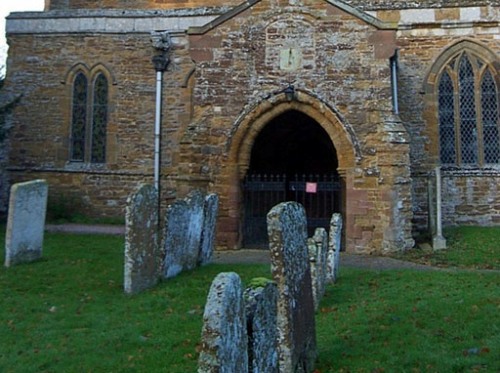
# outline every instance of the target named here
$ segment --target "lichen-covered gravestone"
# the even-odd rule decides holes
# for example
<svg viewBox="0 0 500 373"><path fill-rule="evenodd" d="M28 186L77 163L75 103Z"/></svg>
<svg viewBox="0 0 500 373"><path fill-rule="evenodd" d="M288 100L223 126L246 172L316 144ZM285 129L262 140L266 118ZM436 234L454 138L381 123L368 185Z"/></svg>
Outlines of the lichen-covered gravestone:
<svg viewBox="0 0 500 373"><path fill-rule="evenodd" d="M137 293L154 286L158 283L160 272L161 255L158 240L158 194L155 188L151 185L142 185L137 191L130 195L127 201L126 214L124 281L124 292L130 294Z"/></svg>
<svg viewBox="0 0 500 373"><path fill-rule="evenodd" d="M42 257L42 252L48 193L48 183L44 180L34 180L34 181L19 183L12 186L10 194L8 219L5 246L5 266L8 267L16 264L38 260Z"/></svg>
<svg viewBox="0 0 500 373"><path fill-rule="evenodd" d="M163 266L163 276L166 278L174 277L184 270L189 270L194 269L198 265L202 232L204 217L204 196L200 191L196 190L189 194L186 198L176 201L167 207L164 236L164 250L165 256Z"/></svg>
<svg viewBox="0 0 500 373"><path fill-rule="evenodd" d="M200 265L204 265L211 262L214 249L214 243L216 228L216 224L218 209L218 194L210 194L205 197L204 206L204 215L201 240L200 251L198 260Z"/></svg>
<svg viewBox="0 0 500 373"><path fill-rule="evenodd" d="M242 284L239 276L233 272L218 274L211 285L204 310L201 343L201 348L198 365L198 373L248 373L248 359L247 346L248 342Z"/></svg>
<svg viewBox="0 0 500 373"><path fill-rule="evenodd" d="M342 226L342 216L338 213L333 213L330 221L329 244L327 263L327 281L331 283L335 283L339 275L340 258L341 244L342 236L341 238Z"/></svg>
<svg viewBox="0 0 500 373"><path fill-rule="evenodd" d="M328 247L328 236L326 230L323 228L316 228L314 235L307 240L310 260L314 307L317 310L325 292L326 275L327 269L326 267Z"/></svg>
<svg viewBox="0 0 500 373"><path fill-rule="evenodd" d="M249 285L245 290L244 295L247 321L248 345L249 372L256 373L278 373L277 324L277 286L273 281L262 278L256 278L251 281Z"/></svg>
<svg viewBox="0 0 500 373"><path fill-rule="evenodd" d="M278 330L279 371L283 373L308 373L313 371L315 362L317 356L313 299L307 243L307 224L305 210L301 205L295 202L284 202L272 208L267 217L268 232L271 255L271 266L273 278L277 284L278 290L277 324Z"/></svg>

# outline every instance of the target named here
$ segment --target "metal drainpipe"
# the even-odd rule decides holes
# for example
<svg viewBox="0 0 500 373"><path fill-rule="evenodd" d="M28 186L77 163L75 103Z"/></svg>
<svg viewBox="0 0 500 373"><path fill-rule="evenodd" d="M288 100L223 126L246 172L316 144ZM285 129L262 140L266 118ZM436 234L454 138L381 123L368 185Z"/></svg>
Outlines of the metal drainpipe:
<svg viewBox="0 0 500 373"><path fill-rule="evenodd" d="M399 114L398 97L397 73L398 55L398 50L395 50L395 51L394 55L390 58L391 78L392 94L393 108L394 114Z"/></svg>
<svg viewBox="0 0 500 373"><path fill-rule="evenodd" d="M154 184L159 196L160 192L160 172L161 132L162 93L162 83L163 73L168 66L169 60L164 54L154 55L152 60L156 73L156 96L155 117L154 140Z"/></svg>

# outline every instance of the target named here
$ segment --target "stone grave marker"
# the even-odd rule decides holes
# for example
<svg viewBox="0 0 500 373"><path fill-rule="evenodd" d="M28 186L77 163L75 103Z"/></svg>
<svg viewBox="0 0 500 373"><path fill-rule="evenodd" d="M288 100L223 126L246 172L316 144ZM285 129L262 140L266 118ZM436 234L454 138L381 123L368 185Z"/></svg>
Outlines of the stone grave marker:
<svg viewBox="0 0 500 373"><path fill-rule="evenodd" d="M341 244L342 238L341 234L342 230L342 216L338 213L333 213L330 221L329 244L327 262L327 281L331 283L335 283L339 275L340 257Z"/></svg>
<svg viewBox="0 0 500 373"><path fill-rule="evenodd" d="M311 275L314 305L315 310L317 310L325 292L327 266L328 238L327 231L323 228L316 228L314 236L308 239L308 246L311 270Z"/></svg>
<svg viewBox="0 0 500 373"><path fill-rule="evenodd" d="M244 292L245 305L247 321L248 345L249 372L256 373L279 373L278 366L277 333L277 286L273 281L262 278L258 278L252 280Z"/></svg>
<svg viewBox="0 0 500 373"><path fill-rule="evenodd" d="M273 207L267 216L268 233L271 256L271 266L273 278L277 285L278 291L277 321L278 333L279 368L280 373L312 372L317 355L316 344L314 309L310 269L307 245L307 226L305 210L301 205L295 202L284 202Z"/></svg>
<svg viewBox="0 0 500 373"><path fill-rule="evenodd" d="M242 285L240 277L234 271L217 275L210 288L204 312L201 340L201 349L198 364L198 373L248 373L248 359L247 346L248 342L245 310Z"/></svg>
<svg viewBox="0 0 500 373"><path fill-rule="evenodd" d="M21 263L30 262L41 259L43 244L48 192L48 183L44 180L35 180L27 182L19 183L13 185L10 192L8 219L7 225L5 247L5 266L8 267Z"/></svg>
<svg viewBox="0 0 500 373"><path fill-rule="evenodd" d="M124 292L130 294L137 293L154 286L158 283L160 275L161 254L158 239L158 194L154 186L145 184L140 186L138 190L129 196L126 207L125 253L124 270Z"/></svg>
<svg viewBox="0 0 500 373"><path fill-rule="evenodd" d="M200 251L198 260L200 265L204 265L210 263L212 259L212 255L214 250L214 243L215 237L217 216L218 210L218 194L210 194L205 197L204 206L204 214L201 240Z"/></svg>
<svg viewBox="0 0 500 373"><path fill-rule="evenodd" d="M164 235L164 251L163 276L166 278L174 277L184 270L190 270L197 267L199 260L200 248L204 216L204 206L205 200L204 196L198 189L188 194L186 198L178 200L167 207Z"/></svg>

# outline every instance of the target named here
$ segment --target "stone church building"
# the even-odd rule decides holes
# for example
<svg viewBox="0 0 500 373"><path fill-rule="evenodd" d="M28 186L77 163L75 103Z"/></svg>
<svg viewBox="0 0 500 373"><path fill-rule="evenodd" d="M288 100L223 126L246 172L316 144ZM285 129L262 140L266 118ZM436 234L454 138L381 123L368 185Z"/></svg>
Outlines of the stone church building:
<svg viewBox="0 0 500 373"><path fill-rule="evenodd" d="M428 184L440 166L443 225L471 224L500 225L500 133L499 110L500 74L500 2L496 0L366 0L211 0L46 0L45 12L11 13L6 22L9 50L6 81L2 93L20 99L7 116L9 156L5 170L10 184L30 179L47 179L51 196L68 196L91 216L122 216L127 196L143 182L155 184L161 192L162 207L196 188L220 194L217 246L228 249L256 245L265 233L265 215L272 204L285 200L297 200L305 205L312 229L325 224L333 212L343 213L345 249L352 252L377 253L412 248L416 234L428 225Z"/></svg>

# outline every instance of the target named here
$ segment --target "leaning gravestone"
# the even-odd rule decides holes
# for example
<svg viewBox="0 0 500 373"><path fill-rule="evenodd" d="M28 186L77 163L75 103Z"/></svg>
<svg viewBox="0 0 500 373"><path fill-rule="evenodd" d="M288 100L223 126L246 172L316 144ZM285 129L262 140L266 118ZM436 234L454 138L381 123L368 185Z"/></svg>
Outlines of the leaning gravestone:
<svg viewBox="0 0 500 373"><path fill-rule="evenodd" d="M282 373L312 372L317 355L315 329L314 309L307 244L307 226L305 210L301 205L295 202L283 202L272 208L267 217L272 274L278 288L277 322L278 332L279 370Z"/></svg>
<svg viewBox="0 0 500 373"><path fill-rule="evenodd" d="M248 345L249 372L256 373L278 373L277 326L277 296L278 296L276 284L271 280L260 278L252 280L244 292L245 305L247 321Z"/></svg>
<svg viewBox="0 0 500 373"><path fill-rule="evenodd" d="M124 280L124 292L130 294L140 292L156 285L159 279L160 252L158 241L158 194L155 188L151 185L142 185L137 191L130 195L127 201L126 212L125 249Z"/></svg>
<svg viewBox="0 0 500 373"><path fill-rule="evenodd" d="M342 216L338 213L333 213L330 221L329 244L327 262L327 281L331 283L335 283L339 275L340 257L341 244L342 236L341 238L342 226Z"/></svg>
<svg viewBox="0 0 500 373"><path fill-rule="evenodd" d="M314 236L308 239L308 247L310 260L314 307L317 310L325 292L327 255L328 249L328 242L327 233L324 228L316 228Z"/></svg>
<svg viewBox="0 0 500 373"><path fill-rule="evenodd" d="M211 285L204 310L200 352L198 364L198 373L248 373L247 337L246 320L242 285L240 277L234 272L218 274Z"/></svg>
<svg viewBox="0 0 500 373"><path fill-rule="evenodd" d="M204 216L204 196L200 191L196 190L189 194L186 198L176 201L167 207L164 237L164 250L165 256L163 266L163 276L166 278L174 277L184 270L189 270L194 269L198 265Z"/></svg>
<svg viewBox="0 0 500 373"><path fill-rule="evenodd" d="M8 267L19 263L35 261L42 257L42 251L47 203L48 189L48 183L44 180L34 180L34 181L19 183L12 186L10 194L8 219L7 226L5 248L5 266Z"/></svg>
<svg viewBox="0 0 500 373"><path fill-rule="evenodd" d="M212 259L212 255L214 250L214 243L216 227L216 223L218 210L218 194L210 194L205 197L204 206L204 215L201 240L200 251L198 260L200 265L204 265L210 263Z"/></svg>

